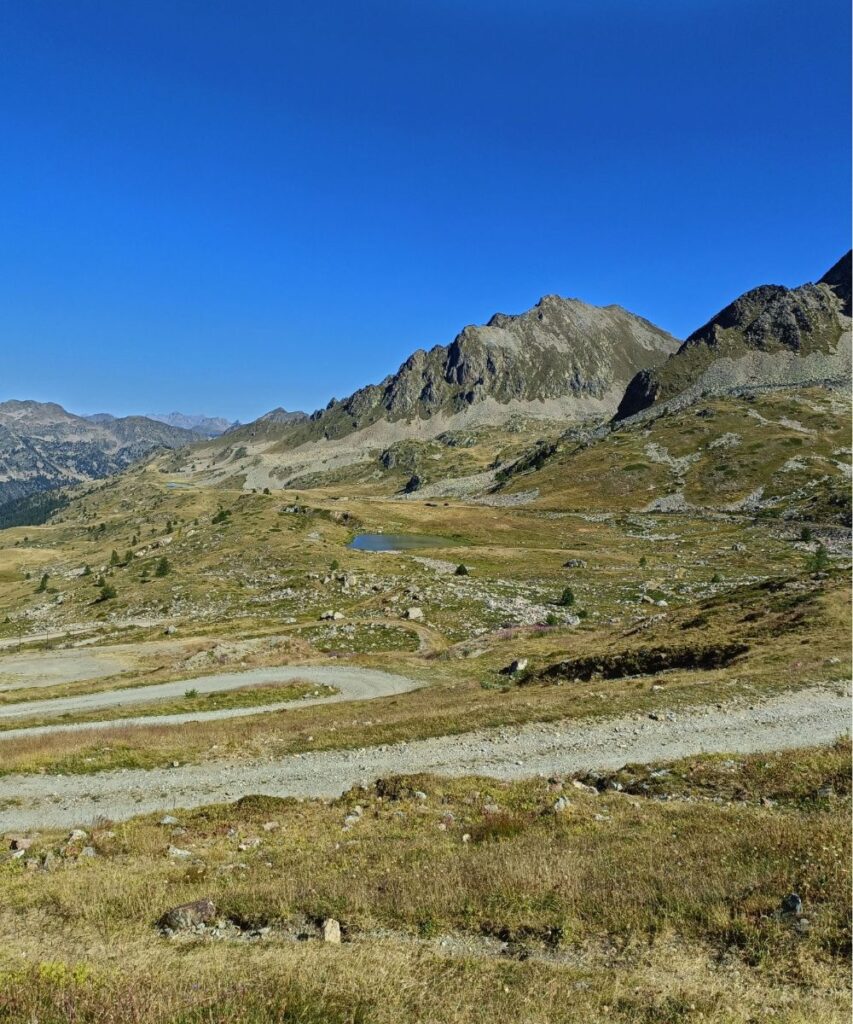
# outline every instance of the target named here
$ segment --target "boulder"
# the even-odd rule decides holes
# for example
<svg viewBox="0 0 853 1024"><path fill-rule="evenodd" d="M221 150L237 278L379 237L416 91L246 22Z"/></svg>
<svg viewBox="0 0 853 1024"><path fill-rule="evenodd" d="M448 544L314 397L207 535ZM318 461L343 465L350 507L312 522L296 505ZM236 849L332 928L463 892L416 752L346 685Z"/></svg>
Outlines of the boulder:
<svg viewBox="0 0 853 1024"><path fill-rule="evenodd" d="M177 931L191 929L201 925L208 925L216 919L216 904L210 898L204 898L199 900L174 907L164 913L157 923L158 927L172 931Z"/></svg>
<svg viewBox="0 0 853 1024"><path fill-rule="evenodd" d="M413 621L423 621L424 617L423 611L420 607L412 606L407 609L404 614L404 618Z"/></svg>

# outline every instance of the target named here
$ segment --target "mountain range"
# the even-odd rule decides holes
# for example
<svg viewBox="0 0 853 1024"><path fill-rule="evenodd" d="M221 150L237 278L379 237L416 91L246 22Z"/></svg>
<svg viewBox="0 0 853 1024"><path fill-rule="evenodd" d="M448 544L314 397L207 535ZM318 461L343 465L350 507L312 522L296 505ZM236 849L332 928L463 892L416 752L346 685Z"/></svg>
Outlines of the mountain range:
<svg viewBox="0 0 853 1024"><path fill-rule="evenodd" d="M113 474L156 450L175 448L200 440L200 435L141 416L115 417L103 413L88 417L74 415L56 403L11 400L0 403L0 506L39 492Z"/></svg>
<svg viewBox="0 0 853 1024"><path fill-rule="evenodd" d="M549 294L521 315L495 314L485 325L465 327L449 344L414 351L395 373L311 414L276 409L243 426L221 418L175 413L117 418L105 413L81 418L52 403L10 401L0 404L0 505L41 491L112 474L159 449L177 449L167 468L192 474L202 482L247 487L284 486L375 459L378 452L411 439L421 441L464 430L549 420L600 424L653 415L657 409L681 408L704 396L734 394L747 389L849 384L851 337L851 256L849 252L815 283L796 287L764 284L742 294L681 343L666 331L616 305L599 307Z"/></svg>

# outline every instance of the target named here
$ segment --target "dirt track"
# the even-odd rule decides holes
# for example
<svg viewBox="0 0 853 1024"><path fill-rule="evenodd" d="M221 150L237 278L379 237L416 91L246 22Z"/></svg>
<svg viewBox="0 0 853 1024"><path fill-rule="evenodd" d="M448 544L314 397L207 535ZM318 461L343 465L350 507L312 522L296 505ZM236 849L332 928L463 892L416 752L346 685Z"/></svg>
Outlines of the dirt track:
<svg viewBox="0 0 853 1024"><path fill-rule="evenodd" d="M353 785L387 775L425 771L447 775L481 774L504 778L615 768L627 762L651 762L710 752L748 753L830 743L851 731L850 690L838 684L786 693L759 703L696 709L656 721L638 716L607 720L552 723L470 733L366 749L298 754L279 760L212 763L146 771L129 770L86 776L17 775L0 778L0 830L86 825L98 816L119 820L138 813L230 801L252 792L279 796L334 797Z"/></svg>
<svg viewBox="0 0 853 1024"><path fill-rule="evenodd" d="M112 720L103 722L51 725L1 731L0 738L121 726L182 723L253 715L322 703L369 699L403 693L423 685L407 677L376 670L341 665L319 666L276 666L213 674L167 683L134 687L0 706L0 721L5 722L19 718L35 718L111 709L178 698L190 688L201 694L228 691L247 686L297 681L334 686L339 691L334 696L301 698L297 701L273 703L264 706Z"/></svg>

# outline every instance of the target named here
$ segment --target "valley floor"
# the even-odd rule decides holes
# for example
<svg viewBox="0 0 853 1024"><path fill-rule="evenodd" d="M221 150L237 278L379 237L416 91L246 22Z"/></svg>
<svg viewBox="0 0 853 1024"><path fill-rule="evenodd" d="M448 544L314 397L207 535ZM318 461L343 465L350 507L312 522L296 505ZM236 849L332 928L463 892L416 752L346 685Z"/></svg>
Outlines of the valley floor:
<svg viewBox="0 0 853 1024"><path fill-rule="evenodd" d="M838 394L815 389L721 399L611 432L498 430L472 429L326 472L313 489L252 491L233 476L248 456L234 452L220 486L199 483L188 464L166 457L80 490L44 524L0 530L0 924L0 1021L52 1024L338 1024L574 1022L632 1024L836 1024L850 1017L850 751L849 409ZM434 546L377 553L351 547L357 533L413 535ZM421 494L394 494L413 472L425 478ZM162 915L202 899L201 919Z"/></svg>

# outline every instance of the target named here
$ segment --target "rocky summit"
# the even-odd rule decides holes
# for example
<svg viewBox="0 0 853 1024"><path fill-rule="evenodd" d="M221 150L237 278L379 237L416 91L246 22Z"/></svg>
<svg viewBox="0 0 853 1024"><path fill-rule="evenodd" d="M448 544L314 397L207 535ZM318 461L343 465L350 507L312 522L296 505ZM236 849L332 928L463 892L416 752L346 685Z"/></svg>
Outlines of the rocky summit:
<svg viewBox="0 0 853 1024"><path fill-rule="evenodd" d="M368 463L377 453L410 440L424 441L454 431L498 426L514 420L575 422L606 419L613 415L626 386L639 369L660 366L678 347L678 341L662 329L616 305L600 307L550 294L519 315L495 314L485 325L465 327L450 344L415 350L395 373L307 416L278 409L172 461L171 468L191 471L201 481L242 477L244 487L281 486L283 481L300 481L357 463Z"/></svg>
<svg viewBox="0 0 853 1024"><path fill-rule="evenodd" d="M548 294L531 309L519 315L496 314L483 326L466 326L449 345L416 350L395 373L378 384L362 388L343 401L334 401L311 419L319 436L339 437L364 428L381 419L393 421L439 420L459 416L475 422L498 422L511 412L574 418L614 409L625 385L639 368L659 366L677 347L677 340L663 330L618 306L597 307L578 300Z"/></svg>
<svg viewBox="0 0 853 1024"><path fill-rule="evenodd" d="M742 388L814 385L829 381L846 382L850 379L851 303L851 252L846 253L818 282L791 289L777 285L762 285L743 294L688 337L678 351L661 366L644 368L631 380L615 416L620 420L680 396L682 404L704 395L732 393Z"/></svg>

